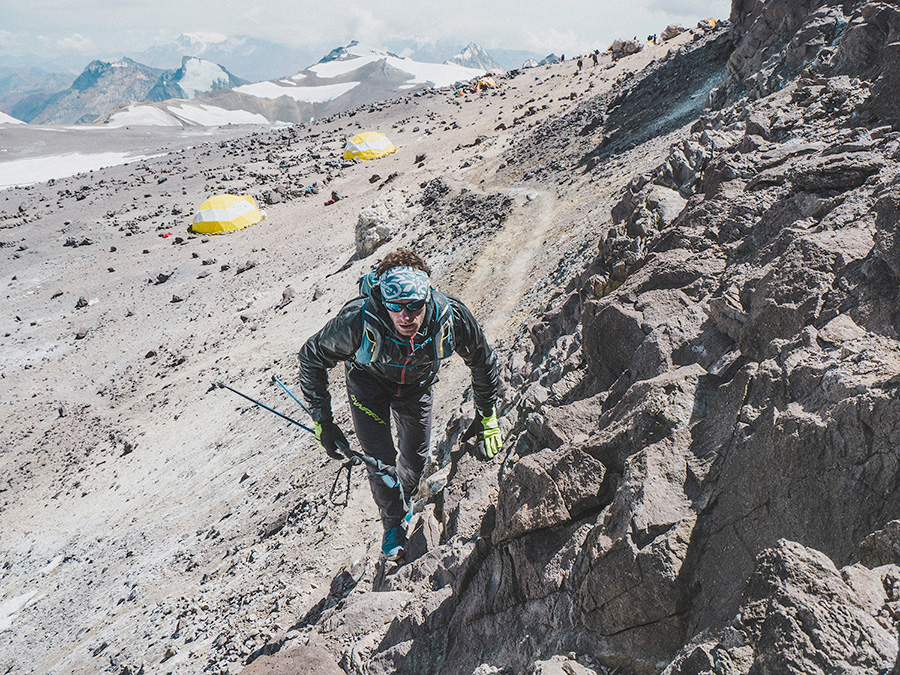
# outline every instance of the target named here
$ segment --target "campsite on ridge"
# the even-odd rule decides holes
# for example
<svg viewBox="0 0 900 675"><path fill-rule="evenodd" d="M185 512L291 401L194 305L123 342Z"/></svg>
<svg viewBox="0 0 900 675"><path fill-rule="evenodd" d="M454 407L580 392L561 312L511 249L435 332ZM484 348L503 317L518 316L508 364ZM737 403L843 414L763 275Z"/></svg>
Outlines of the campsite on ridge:
<svg viewBox="0 0 900 675"><path fill-rule="evenodd" d="M13 674L266 673L679 675L897 671L900 600L900 297L900 72L894 63L900 35L898 2L734 2L730 19L659 31L659 39L584 58L508 72L491 86L430 87L298 124L194 131L168 146L159 130L147 133L160 150L128 163L0 190L0 267L5 290L0 318L0 435L0 672ZM358 282L389 250L411 246L429 262L435 287L464 299L499 355L502 389L498 412L506 441L494 461L480 462L459 440L474 416L468 369L460 359L448 360L435 391L432 460L421 480L405 565L381 561L381 529L362 469L343 478L311 434L219 386L219 382L307 423L282 384L297 386L299 347L358 292ZM220 223L249 214L250 226L218 236L191 231L209 208ZM349 431L350 409L338 367L330 375L335 421ZM383 135L377 158L354 158L348 145L365 131ZM344 505L328 500L337 477L350 482Z"/></svg>

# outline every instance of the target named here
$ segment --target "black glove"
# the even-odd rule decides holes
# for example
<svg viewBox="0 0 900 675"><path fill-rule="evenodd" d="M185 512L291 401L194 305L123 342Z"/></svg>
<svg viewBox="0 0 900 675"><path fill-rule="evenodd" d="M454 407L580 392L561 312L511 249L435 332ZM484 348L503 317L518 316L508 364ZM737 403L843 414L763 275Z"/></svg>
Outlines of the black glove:
<svg viewBox="0 0 900 675"><path fill-rule="evenodd" d="M324 448L328 456L334 459L342 460L347 458L337 448L349 448L348 442L343 433L333 421L324 419L320 422L314 422L315 432L317 442Z"/></svg>
<svg viewBox="0 0 900 675"><path fill-rule="evenodd" d="M499 426L495 408L486 416L476 411L475 418L460 440L464 442L471 438L477 438L476 446L478 453L478 458L482 460L492 460L502 446L503 438Z"/></svg>

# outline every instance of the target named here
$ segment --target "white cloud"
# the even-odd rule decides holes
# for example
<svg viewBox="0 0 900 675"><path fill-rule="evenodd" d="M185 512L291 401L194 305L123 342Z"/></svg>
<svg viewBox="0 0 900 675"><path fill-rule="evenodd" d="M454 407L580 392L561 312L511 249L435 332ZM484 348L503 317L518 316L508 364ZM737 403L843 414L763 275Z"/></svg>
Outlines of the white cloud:
<svg viewBox="0 0 900 675"><path fill-rule="evenodd" d="M689 16L693 17L699 14L707 18L727 19L730 12L730 2L726 0L650 0L648 7L650 11L671 16Z"/></svg>
<svg viewBox="0 0 900 675"><path fill-rule="evenodd" d="M558 54L565 51L566 49L559 45L574 45L581 44L585 42L575 31L571 30L563 32L556 29L538 31L530 31L522 37L524 38L520 48L531 50L543 55L548 55L554 52Z"/></svg>
<svg viewBox="0 0 900 675"><path fill-rule="evenodd" d="M35 51L35 36L25 31L14 31L0 28L0 54L18 54L24 52Z"/></svg>
<svg viewBox="0 0 900 675"><path fill-rule="evenodd" d="M74 51L86 53L96 49L92 40L76 33L68 37L55 41L55 46L59 49L65 51Z"/></svg>
<svg viewBox="0 0 900 675"><path fill-rule="evenodd" d="M616 37L642 36L662 30L668 23L677 22L690 26L703 17L728 18L731 0L631 0L625 9L620 0L494 0L490 4L479 0L424 2L415 0L218 0L213 11L210 4L170 0L79 0L77 11L68 11L72 0L41 0L37 2L0 1L3 8L3 30L0 34L0 51L13 51L5 36L28 36L27 44L19 49L34 48L38 34L52 37L56 51L138 52L155 43L172 41L180 34L194 30L249 36L324 53L353 39L379 48L389 41L458 42L460 47L473 41L488 49L528 49L541 53L571 53L606 46Z"/></svg>
<svg viewBox="0 0 900 675"><path fill-rule="evenodd" d="M251 7L241 14L241 17L245 20L255 23L260 23L261 19L265 20L266 14L261 8L257 7Z"/></svg>
<svg viewBox="0 0 900 675"><path fill-rule="evenodd" d="M368 9L361 7L352 7L343 18L344 34L345 41L356 40L363 44L371 44L378 45L386 38L391 38L393 32L385 21Z"/></svg>

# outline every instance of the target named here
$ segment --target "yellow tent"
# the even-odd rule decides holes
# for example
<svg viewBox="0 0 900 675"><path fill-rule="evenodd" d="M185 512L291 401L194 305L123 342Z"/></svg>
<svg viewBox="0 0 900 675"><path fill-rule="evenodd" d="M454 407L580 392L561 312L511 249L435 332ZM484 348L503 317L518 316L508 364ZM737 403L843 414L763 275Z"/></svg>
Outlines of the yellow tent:
<svg viewBox="0 0 900 675"><path fill-rule="evenodd" d="M244 229L261 221L264 217L257 207L255 200L249 196L241 196L230 194L219 194L208 199L200 205L194 217L191 232L203 234L222 234Z"/></svg>
<svg viewBox="0 0 900 675"><path fill-rule="evenodd" d="M345 146L343 154L343 159L354 159L367 160L380 158L390 154L396 151L395 147L387 137L383 133L366 131L358 134L349 139Z"/></svg>
<svg viewBox="0 0 900 675"><path fill-rule="evenodd" d="M480 90L484 88L491 88L499 86L495 80L491 77L486 76L479 80L476 86L476 91Z"/></svg>

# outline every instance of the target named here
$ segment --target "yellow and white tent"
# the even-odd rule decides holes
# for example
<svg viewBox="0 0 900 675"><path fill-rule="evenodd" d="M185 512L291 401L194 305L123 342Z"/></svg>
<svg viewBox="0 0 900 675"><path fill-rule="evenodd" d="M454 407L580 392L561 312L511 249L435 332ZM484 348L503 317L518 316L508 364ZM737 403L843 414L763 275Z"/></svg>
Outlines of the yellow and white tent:
<svg viewBox="0 0 900 675"><path fill-rule="evenodd" d="M475 87L476 92L488 88L494 88L499 86L493 78L489 76L485 76L480 79L477 83Z"/></svg>
<svg viewBox="0 0 900 675"><path fill-rule="evenodd" d="M343 159L354 159L367 160L380 158L390 154L396 151L395 147L385 134L377 132L366 131L358 134L349 139L345 146L343 154Z"/></svg>
<svg viewBox="0 0 900 675"><path fill-rule="evenodd" d="M244 229L259 222L264 219L264 215L259 210L253 197L228 194L221 194L211 197L202 203L195 214L191 228L192 232L203 234L222 234Z"/></svg>

